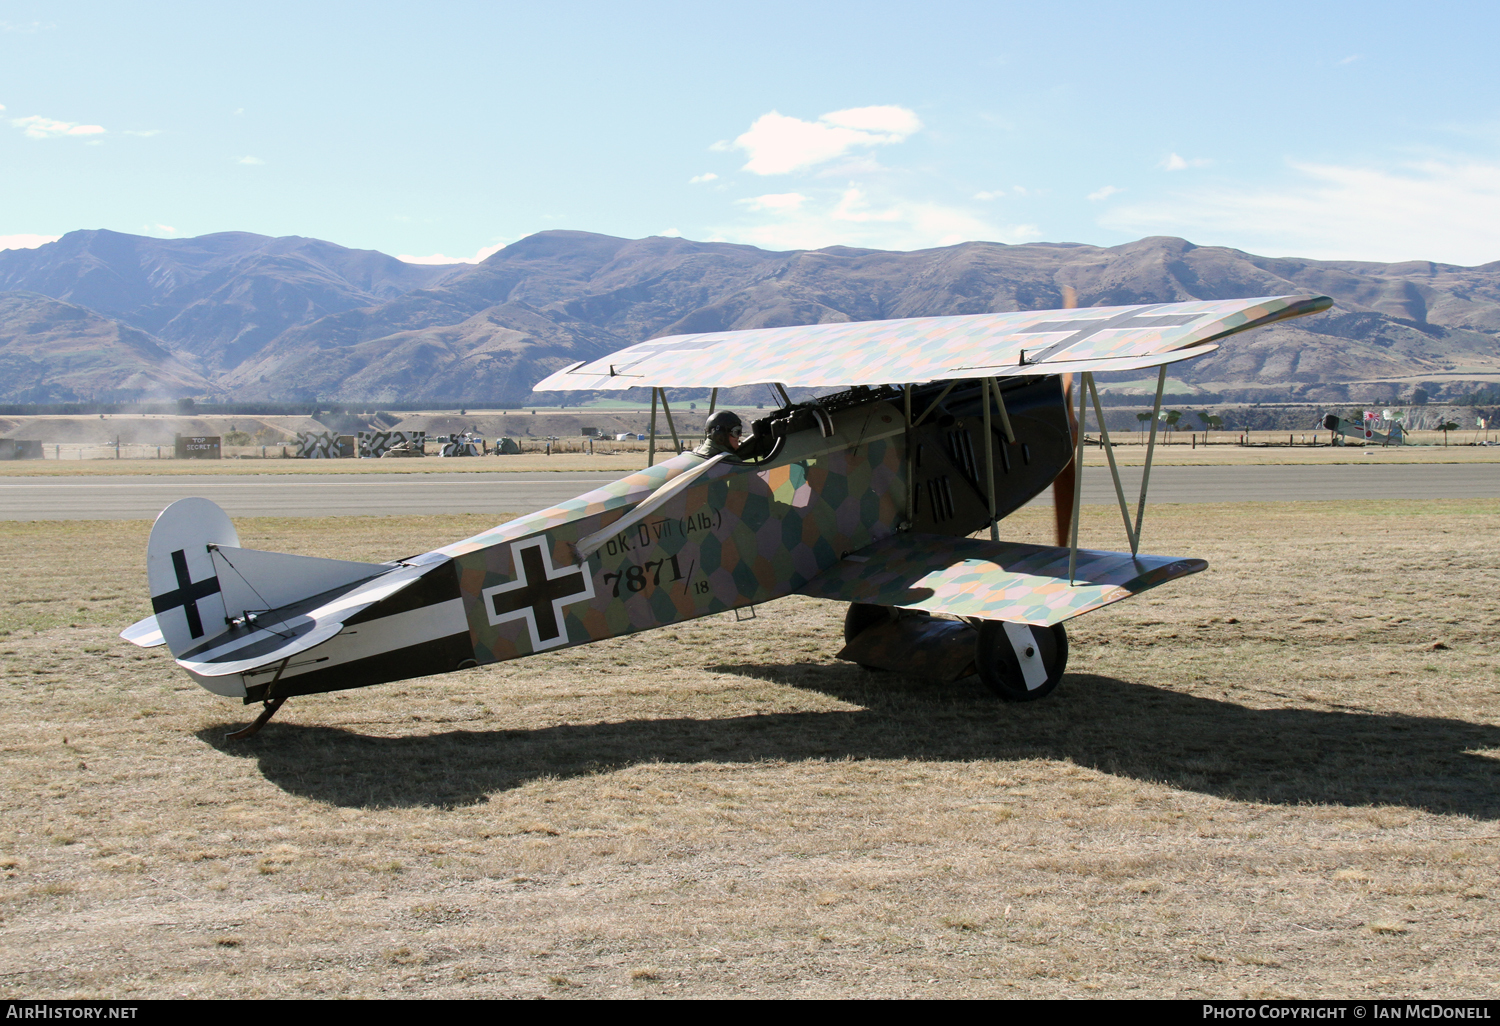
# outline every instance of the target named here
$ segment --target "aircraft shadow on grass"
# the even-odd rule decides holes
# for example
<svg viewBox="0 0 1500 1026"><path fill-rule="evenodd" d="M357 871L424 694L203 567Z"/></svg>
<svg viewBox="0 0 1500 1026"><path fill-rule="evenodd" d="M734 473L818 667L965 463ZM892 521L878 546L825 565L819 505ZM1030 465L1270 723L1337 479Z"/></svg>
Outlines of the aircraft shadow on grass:
<svg viewBox="0 0 1500 1026"><path fill-rule="evenodd" d="M1051 701L1016 705L999 703L973 681L936 685L828 665L790 664L778 666L719 666L710 669L809 687L863 707L859 710L791 712L717 719L642 719L519 730L462 730L395 738L370 737L345 728L284 723L249 742L225 742L222 726L200 731L200 738L230 755L257 759L264 778L291 794L346 807L464 806L541 778L596 774L648 762L670 763L888 759L952 762L1033 759L1065 760L1099 771L1231 800L1280 804L1389 805L1500 820L1500 759L1478 753L1500 748L1500 727L1437 717L1300 709L1251 709L1235 703L1091 674L1070 674Z"/></svg>

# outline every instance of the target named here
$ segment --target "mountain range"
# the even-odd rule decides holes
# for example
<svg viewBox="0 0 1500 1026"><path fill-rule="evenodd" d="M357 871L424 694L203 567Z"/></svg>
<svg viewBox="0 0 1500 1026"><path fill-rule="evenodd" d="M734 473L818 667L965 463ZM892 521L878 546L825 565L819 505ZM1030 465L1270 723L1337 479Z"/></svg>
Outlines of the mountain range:
<svg viewBox="0 0 1500 1026"><path fill-rule="evenodd" d="M651 337L686 332L824 322L1062 307L1069 288L1081 307L1318 292L1335 298L1333 311L1230 339L1218 353L1172 368L1178 387L1214 392L1236 401L1305 399L1322 403L1409 393L1419 385L1434 398L1500 379L1500 262L1470 268L1420 261L1393 264L1266 257L1159 236L1119 246L971 243L910 253L846 248L776 252L740 245L658 237L630 240L574 231L542 232L507 246L477 265L418 265L313 239L222 233L190 239L157 239L98 230L76 231L37 249L0 251L0 402L126 401L190 396L223 400L503 406L534 402L529 386L553 370ZM1115 381L1116 391L1145 385Z"/></svg>

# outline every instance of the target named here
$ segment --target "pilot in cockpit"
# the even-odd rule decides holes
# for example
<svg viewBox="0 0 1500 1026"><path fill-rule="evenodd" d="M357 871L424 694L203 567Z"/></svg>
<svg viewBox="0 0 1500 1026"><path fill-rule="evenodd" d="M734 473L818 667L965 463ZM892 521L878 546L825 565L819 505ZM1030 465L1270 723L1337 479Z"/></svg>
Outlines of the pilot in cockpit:
<svg viewBox="0 0 1500 1026"><path fill-rule="evenodd" d="M743 437L744 427L740 417L732 411L720 410L709 417L705 426L705 441L692 451L701 457L710 458L725 453L732 453L731 462L749 462L761 460L776 451L779 439L792 432L818 426L825 438L832 433L832 424L827 414L810 405L790 405L752 423L750 437Z"/></svg>
<svg viewBox="0 0 1500 1026"><path fill-rule="evenodd" d="M705 440L694 450L695 454L707 458L711 458L725 452L734 453L742 447L743 423L738 415L728 410L721 410L708 417L705 427Z"/></svg>
<svg viewBox="0 0 1500 1026"><path fill-rule="evenodd" d="M785 433L780 424L771 417L759 419L752 424L752 434L747 438L743 438L744 426L740 417L732 411L720 410L709 417L705 426L705 439L693 452L708 459L723 453L731 453L733 462L756 460L769 454L775 447L778 435Z"/></svg>

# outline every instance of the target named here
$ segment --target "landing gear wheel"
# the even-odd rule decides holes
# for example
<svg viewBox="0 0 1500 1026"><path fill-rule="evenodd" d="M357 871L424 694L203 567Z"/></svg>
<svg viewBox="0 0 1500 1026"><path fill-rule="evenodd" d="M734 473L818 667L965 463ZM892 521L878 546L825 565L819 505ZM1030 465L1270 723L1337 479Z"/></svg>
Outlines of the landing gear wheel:
<svg viewBox="0 0 1500 1026"><path fill-rule="evenodd" d="M976 649L976 666L981 679L1000 699L1016 702L1037 700L1051 693L1061 680L1066 667L1068 652L1067 636L1063 624L1044 627L996 621L982 621L979 627Z"/></svg>
<svg viewBox="0 0 1500 1026"><path fill-rule="evenodd" d="M862 603L851 603L846 612L844 627L844 638L847 645L866 629L885 622L892 618L895 611L892 607Z"/></svg>
<svg viewBox="0 0 1500 1026"><path fill-rule="evenodd" d="M869 628L885 623L894 618L897 613L896 608L879 605L862 603L851 603L846 613L844 628L844 636L846 645L850 643L859 635ZM883 668L861 663L860 667L869 672L884 672Z"/></svg>

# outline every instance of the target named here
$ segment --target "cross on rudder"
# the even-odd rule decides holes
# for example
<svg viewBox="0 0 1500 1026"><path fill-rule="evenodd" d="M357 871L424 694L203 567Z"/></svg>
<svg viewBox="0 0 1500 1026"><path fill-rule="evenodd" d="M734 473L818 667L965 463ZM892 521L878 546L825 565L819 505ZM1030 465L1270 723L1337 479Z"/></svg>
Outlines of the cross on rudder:
<svg viewBox="0 0 1500 1026"><path fill-rule="evenodd" d="M184 608L191 639L197 639L205 634L197 604L198 601L221 590L217 576L196 582L192 582L187 564L185 550L179 549L170 553L178 588L152 598L153 611L157 615L178 607Z"/></svg>

